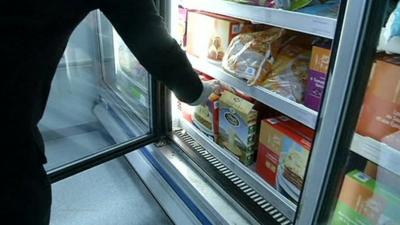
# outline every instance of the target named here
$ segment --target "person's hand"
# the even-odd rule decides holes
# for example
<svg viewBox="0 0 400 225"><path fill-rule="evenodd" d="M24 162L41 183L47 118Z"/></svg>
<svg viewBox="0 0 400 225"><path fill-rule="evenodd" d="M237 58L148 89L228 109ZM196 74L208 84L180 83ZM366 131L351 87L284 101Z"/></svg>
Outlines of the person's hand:
<svg viewBox="0 0 400 225"><path fill-rule="evenodd" d="M223 88L219 80L214 79L214 80L203 81L203 86L209 86L212 91L211 92L208 97L209 100L212 100L221 95Z"/></svg>
<svg viewBox="0 0 400 225"><path fill-rule="evenodd" d="M221 83L217 80L210 80L206 81L202 81L203 85L203 90L200 96L197 100L192 103L188 104L194 106L204 104L209 100L212 100L216 98L220 95L222 91L222 87Z"/></svg>

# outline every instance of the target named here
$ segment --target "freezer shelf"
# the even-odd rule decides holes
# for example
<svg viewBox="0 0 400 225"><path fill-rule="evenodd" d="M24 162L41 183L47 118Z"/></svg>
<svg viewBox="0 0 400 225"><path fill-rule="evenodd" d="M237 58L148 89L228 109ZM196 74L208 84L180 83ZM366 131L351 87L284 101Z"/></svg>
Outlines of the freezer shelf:
<svg viewBox="0 0 400 225"><path fill-rule="evenodd" d="M222 69L219 65L212 64L200 59L193 56L188 55L189 60L194 68L211 76L229 85L234 88L244 92L244 93L265 104L296 120L305 125L313 129L315 129L318 116L317 112L299 103L297 103L286 98L265 88L257 86L248 86L245 81L242 80L231 75L227 72Z"/></svg>
<svg viewBox="0 0 400 225"><path fill-rule="evenodd" d="M189 122L181 118L178 122L183 129L204 148L221 162L239 177L248 185L256 191L257 193L268 201L285 216L290 220L293 221L294 219L297 206L295 204L285 197L274 188L265 182L256 172L242 164L235 156L226 150L223 149L217 144L207 137L207 136L197 129Z"/></svg>
<svg viewBox="0 0 400 225"><path fill-rule="evenodd" d="M214 13L226 15L251 21L255 23L261 23L293 30L328 38L333 39L334 37L336 26L336 19L332 18L297 12L271 8L248 5L225 1L217 0L181 0L181 4L185 7L191 9L203 10Z"/></svg>
<svg viewBox="0 0 400 225"><path fill-rule="evenodd" d="M358 134L354 134L353 139L351 146L351 150L356 153L371 161L388 170L394 173L400 177L400 167L397 165L400 161L400 151L393 148L372 138L362 136Z"/></svg>

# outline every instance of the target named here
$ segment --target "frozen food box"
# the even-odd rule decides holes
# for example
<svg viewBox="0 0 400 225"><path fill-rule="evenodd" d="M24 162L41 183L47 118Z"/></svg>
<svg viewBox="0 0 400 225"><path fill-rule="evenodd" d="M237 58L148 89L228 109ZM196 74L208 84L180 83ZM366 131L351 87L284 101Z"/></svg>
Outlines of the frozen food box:
<svg viewBox="0 0 400 225"><path fill-rule="evenodd" d="M259 144L256 163L256 170L259 175L270 184L275 187L277 183L276 180L276 176L279 164L280 153L282 148L283 134L274 128L273 125L276 119L267 119L261 121L261 125L259 139Z"/></svg>
<svg viewBox="0 0 400 225"><path fill-rule="evenodd" d="M347 224L362 225L387 224L396 225L400 225L400 197L394 194L390 191L381 183L376 181L358 170L355 170L348 173L345 177L339 197L331 224L338 225L349 225Z"/></svg>
<svg viewBox="0 0 400 225"><path fill-rule="evenodd" d="M304 102L305 106L314 110L319 111L322 101L325 85L327 78L328 70L330 59L331 51L330 49L316 46L312 47L312 52L309 69L309 75Z"/></svg>
<svg viewBox="0 0 400 225"><path fill-rule="evenodd" d="M216 141L218 135L219 129L219 112L217 104L220 97L219 95L213 93L205 104L202 104L194 107L193 116L193 124L201 131L209 137L215 141ZM210 78L205 76L201 76L201 79L205 81L206 80L210 80Z"/></svg>
<svg viewBox="0 0 400 225"><path fill-rule="evenodd" d="M235 154L243 164L248 165L254 162L254 156L256 148L257 138L257 122L258 112L253 108L256 105L228 91L224 91L221 96L218 103L219 109L219 133L218 144Z"/></svg>
<svg viewBox="0 0 400 225"><path fill-rule="evenodd" d="M399 130L400 126L400 57L385 57L377 60L372 71L372 73L366 93L358 122L357 131L360 135L370 137L374 139L388 144L397 149L400 149L398 144L400 140Z"/></svg>
<svg viewBox="0 0 400 225"><path fill-rule="evenodd" d="M201 58L208 59L214 62L220 62L222 59L229 44L233 37L242 32L245 32L252 29L251 23L247 21L220 15L213 14L205 12L193 11L188 11L187 38L187 44L186 48L188 53L194 56Z"/></svg>
<svg viewBox="0 0 400 225"><path fill-rule="evenodd" d="M259 147L257 156L256 171L262 177L270 184L275 187L280 187L291 197L295 200L298 200L303 183L306 168L311 149L312 142L314 137L314 131L307 127L285 116L271 118L262 120L261 124L259 140Z"/></svg>

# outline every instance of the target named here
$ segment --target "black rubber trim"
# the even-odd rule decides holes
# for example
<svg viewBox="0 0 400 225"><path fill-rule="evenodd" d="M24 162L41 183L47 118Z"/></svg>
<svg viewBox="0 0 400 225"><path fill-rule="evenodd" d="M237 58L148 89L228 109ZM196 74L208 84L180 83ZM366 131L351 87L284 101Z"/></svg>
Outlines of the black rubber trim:
<svg viewBox="0 0 400 225"><path fill-rule="evenodd" d="M201 154L194 150L190 147L180 138L176 135L172 134L171 137L174 142L205 172L213 181L219 185L234 199L257 221L261 224L276 225L281 225L270 214L263 209L245 193L223 174L218 170L204 158Z"/></svg>
<svg viewBox="0 0 400 225"><path fill-rule="evenodd" d="M153 135L149 135L147 136L141 137L134 140L129 143L123 143L112 147L104 151L96 153L57 168L49 171L48 176L51 183L54 183L61 180L84 171L91 168L121 156L157 141L159 138Z"/></svg>

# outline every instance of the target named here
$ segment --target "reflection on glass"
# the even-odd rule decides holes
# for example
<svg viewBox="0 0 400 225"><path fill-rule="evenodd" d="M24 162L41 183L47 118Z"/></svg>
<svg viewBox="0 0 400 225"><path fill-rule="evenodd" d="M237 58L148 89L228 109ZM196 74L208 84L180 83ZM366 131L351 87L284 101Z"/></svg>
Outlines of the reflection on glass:
<svg viewBox="0 0 400 225"><path fill-rule="evenodd" d="M332 220L332 224L399 224L400 218L400 170L399 162L400 162L399 134L400 122L400 104L399 100L400 84L400 57L393 55L380 55L375 61L368 87L366 92L355 135L351 146L351 150L359 155L357 161L350 162L350 167L355 167L355 169L347 173L342 185L335 212Z"/></svg>
<svg viewBox="0 0 400 225"><path fill-rule="evenodd" d="M45 143L47 159L46 169L50 170L66 164L105 150L118 143L124 142L149 133L149 85L147 73L124 44L109 22L102 16L98 18L98 12L92 12L76 29L71 37L63 57L59 65L53 81L50 95L45 114L39 125Z"/></svg>
<svg viewBox="0 0 400 225"><path fill-rule="evenodd" d="M338 225L346 224L391 225L400 224L400 97L400 1L390 17L382 31L378 48L378 53L372 67L369 83L366 91L357 126L350 149L352 150L346 175L343 182L334 213L331 219L331 224Z"/></svg>
<svg viewBox="0 0 400 225"><path fill-rule="evenodd" d="M358 164L354 170L348 172L343 182L333 218L331 224L399 224L400 218L400 169L400 149L399 145L400 139L399 133L400 123L400 57L393 55L378 55L374 63L359 119L352 145L351 150L359 155L358 162L350 162L350 164Z"/></svg>
<svg viewBox="0 0 400 225"><path fill-rule="evenodd" d="M399 212L400 206L400 195L398 187L399 179L388 173L383 171L385 169L378 169L377 172L368 176L366 171L362 172L358 170L351 171L345 177L334 215L331 223L337 225L346 224L367 224L390 225L399 224L400 218ZM388 176L395 178L394 180L388 179ZM385 173L389 175L385 177Z"/></svg>

